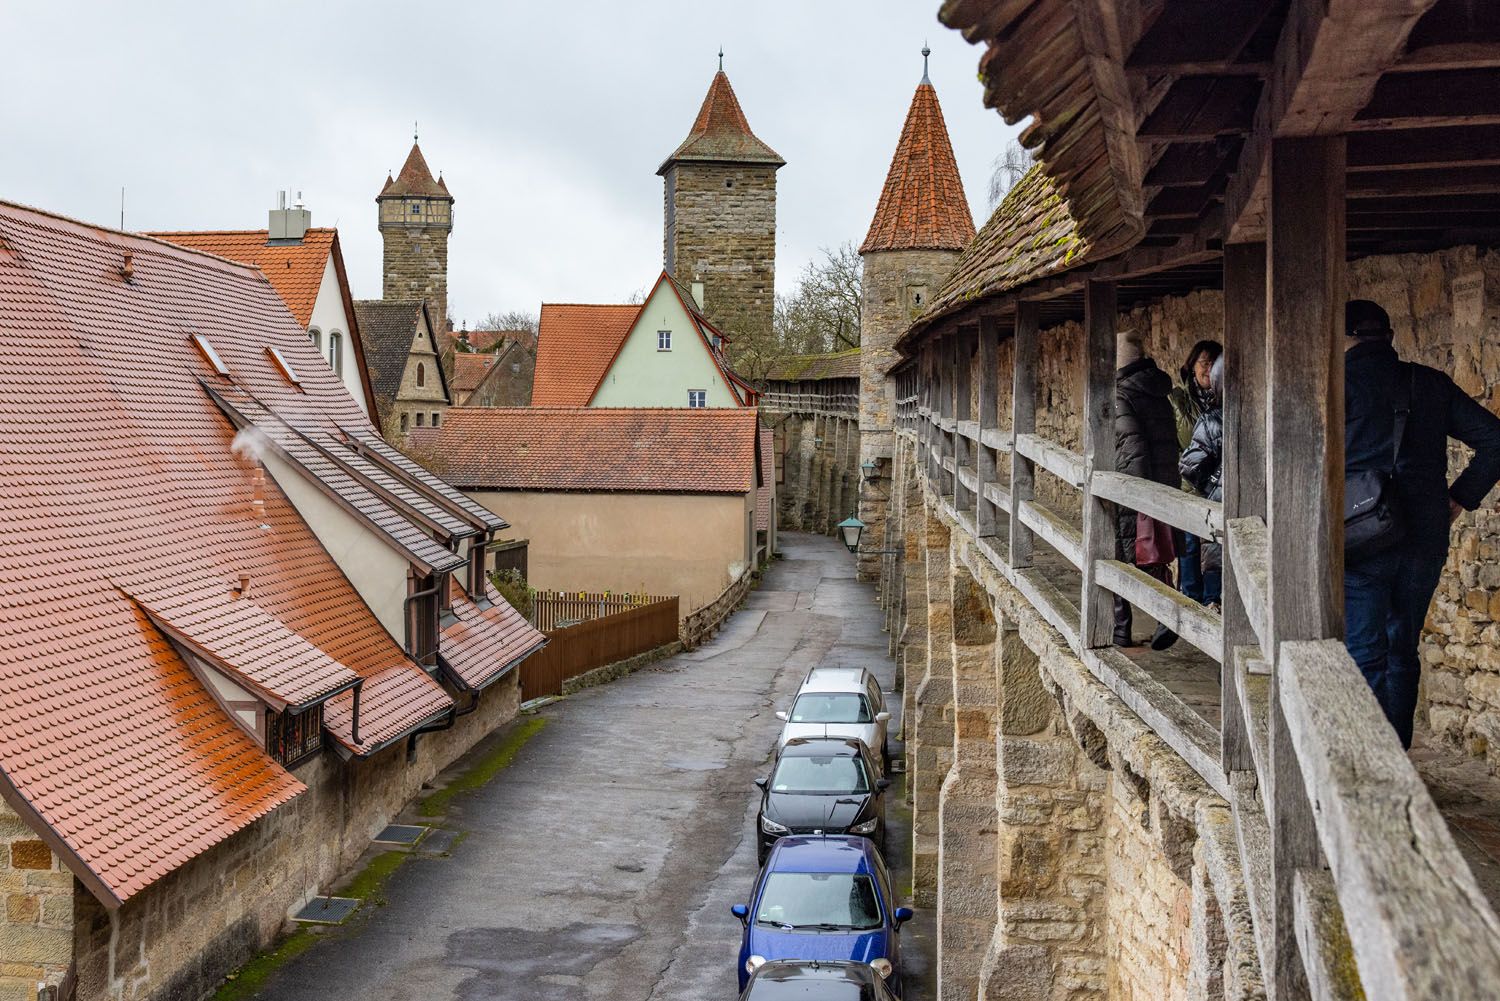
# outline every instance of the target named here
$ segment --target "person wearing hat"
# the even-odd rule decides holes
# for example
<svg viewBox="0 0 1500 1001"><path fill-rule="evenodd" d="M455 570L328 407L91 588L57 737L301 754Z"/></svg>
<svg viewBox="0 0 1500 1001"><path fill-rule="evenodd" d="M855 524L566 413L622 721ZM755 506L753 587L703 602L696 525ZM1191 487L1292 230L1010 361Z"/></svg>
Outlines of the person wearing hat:
<svg viewBox="0 0 1500 1001"><path fill-rule="evenodd" d="M1417 644L1448 553L1450 524L1465 510L1475 510L1500 478L1500 418L1463 392L1448 375L1430 367L1402 361L1392 345L1393 333L1388 313L1374 301L1360 299L1346 302L1345 437L1346 549L1344 575L1345 643L1405 747L1411 746L1420 668ZM1366 543L1356 529L1350 503L1361 509L1389 501L1391 526ZM1448 438L1458 439L1475 451L1465 470L1448 484Z"/></svg>
<svg viewBox="0 0 1500 1001"><path fill-rule="evenodd" d="M1117 333L1117 366L1114 403L1115 471L1176 487L1180 484L1176 420L1168 396L1172 386L1171 378L1144 352L1141 336L1131 329ZM1174 556L1165 556L1163 562L1145 562L1139 557L1137 512L1117 506L1117 557L1165 583L1170 583L1169 565ZM1132 606L1117 595L1113 600L1114 621L1113 640L1115 646L1133 646ZM1177 641L1176 633L1159 625L1150 642L1154 649L1165 649Z"/></svg>

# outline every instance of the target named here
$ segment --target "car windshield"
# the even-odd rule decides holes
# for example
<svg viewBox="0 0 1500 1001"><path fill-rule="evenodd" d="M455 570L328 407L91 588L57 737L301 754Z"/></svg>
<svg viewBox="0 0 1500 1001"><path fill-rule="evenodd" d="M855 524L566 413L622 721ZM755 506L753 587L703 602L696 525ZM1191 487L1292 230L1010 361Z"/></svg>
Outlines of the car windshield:
<svg viewBox="0 0 1500 1001"><path fill-rule="evenodd" d="M832 794L867 793L870 787L864 764L857 756L788 756L781 759L772 780L771 791L775 793L804 794Z"/></svg>
<svg viewBox="0 0 1500 1001"><path fill-rule="evenodd" d="M868 724L874 722L873 714L864 695L857 693L805 693L798 697L791 713L790 722L818 724Z"/></svg>
<svg viewBox="0 0 1500 1001"><path fill-rule="evenodd" d="M776 872L768 876L756 915L756 923L783 928L815 930L867 930L882 927L882 918L871 876L861 874Z"/></svg>
<svg viewBox="0 0 1500 1001"><path fill-rule="evenodd" d="M798 976L788 979L756 980L747 998L756 1001L873 1001L876 997L872 986L840 976L836 979L831 976Z"/></svg>

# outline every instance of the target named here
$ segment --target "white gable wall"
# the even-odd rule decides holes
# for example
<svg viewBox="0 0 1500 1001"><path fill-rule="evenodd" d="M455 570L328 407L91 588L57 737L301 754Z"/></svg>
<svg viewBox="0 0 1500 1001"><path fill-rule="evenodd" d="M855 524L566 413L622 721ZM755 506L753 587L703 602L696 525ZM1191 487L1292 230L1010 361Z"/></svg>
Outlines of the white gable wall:
<svg viewBox="0 0 1500 1001"><path fill-rule="evenodd" d="M318 343L324 358L333 364L331 353L333 340L332 334L337 332L342 346L342 365L341 378L346 390L369 417L366 393L360 377L360 368L350 332L350 325L331 252L326 262L323 276L311 316L309 331L319 330Z"/></svg>
<svg viewBox="0 0 1500 1001"><path fill-rule="evenodd" d="M733 407L739 405L731 387L727 386L708 349L674 291L667 282L660 282L628 335L620 352L589 404L595 407L648 407L687 408L689 390L705 390L707 407ZM657 347L659 330L672 331L671 351L659 351Z"/></svg>

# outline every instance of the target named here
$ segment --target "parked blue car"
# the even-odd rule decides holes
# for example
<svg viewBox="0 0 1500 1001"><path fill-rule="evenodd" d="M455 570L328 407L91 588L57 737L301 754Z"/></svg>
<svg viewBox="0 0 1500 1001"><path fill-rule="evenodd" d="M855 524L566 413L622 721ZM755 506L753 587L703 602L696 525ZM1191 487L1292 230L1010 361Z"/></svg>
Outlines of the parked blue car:
<svg viewBox="0 0 1500 1001"><path fill-rule="evenodd" d="M731 909L745 927L739 958L739 987L742 992L753 971L769 960L847 960L868 964L882 976L893 993L900 995L899 927L914 915L910 907L896 907L888 872L875 846L865 838L850 836L790 836L778 840L757 879L749 904L734 904Z"/></svg>

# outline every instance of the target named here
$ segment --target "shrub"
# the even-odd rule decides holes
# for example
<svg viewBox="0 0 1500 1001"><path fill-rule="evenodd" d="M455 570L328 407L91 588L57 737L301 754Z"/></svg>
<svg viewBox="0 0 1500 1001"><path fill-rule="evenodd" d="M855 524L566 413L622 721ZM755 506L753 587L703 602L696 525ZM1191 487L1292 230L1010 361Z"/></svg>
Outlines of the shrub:
<svg viewBox="0 0 1500 1001"><path fill-rule="evenodd" d="M533 617L535 589L531 588L519 570L511 568L490 573L491 583L509 604L529 620Z"/></svg>

